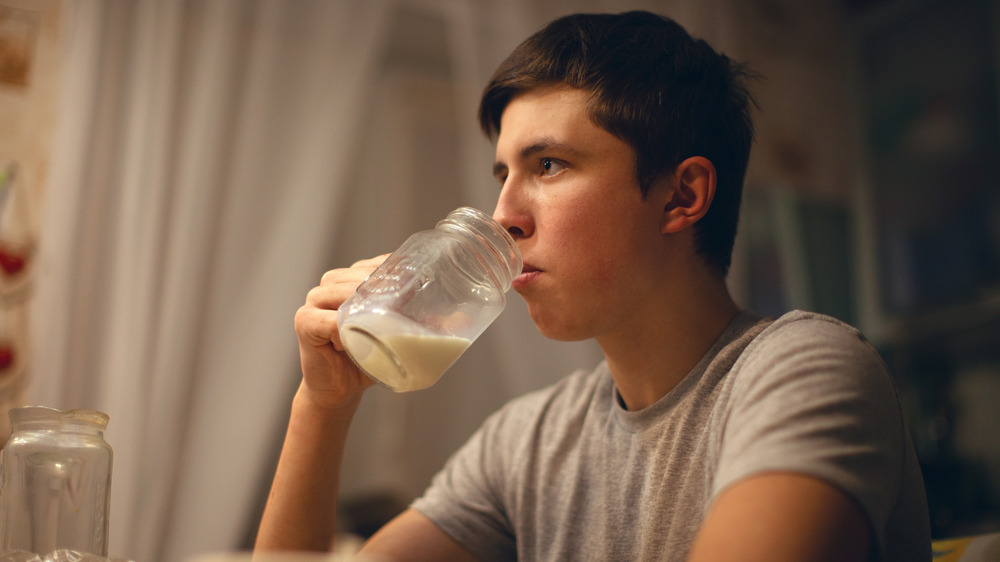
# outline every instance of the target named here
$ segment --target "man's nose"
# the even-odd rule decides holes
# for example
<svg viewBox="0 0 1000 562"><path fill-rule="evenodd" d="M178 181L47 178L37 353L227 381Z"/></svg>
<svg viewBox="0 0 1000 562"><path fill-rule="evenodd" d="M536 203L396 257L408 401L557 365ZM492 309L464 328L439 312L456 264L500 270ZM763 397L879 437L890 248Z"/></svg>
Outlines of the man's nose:
<svg viewBox="0 0 1000 562"><path fill-rule="evenodd" d="M515 240L530 236L533 230L531 216L523 194L515 182L508 178L502 189L493 214L493 218L510 233Z"/></svg>

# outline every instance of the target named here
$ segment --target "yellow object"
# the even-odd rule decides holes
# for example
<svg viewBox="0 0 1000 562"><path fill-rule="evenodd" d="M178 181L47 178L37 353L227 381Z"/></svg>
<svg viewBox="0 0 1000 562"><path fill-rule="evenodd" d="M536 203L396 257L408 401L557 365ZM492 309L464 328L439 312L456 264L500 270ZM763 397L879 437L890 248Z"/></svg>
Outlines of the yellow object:
<svg viewBox="0 0 1000 562"><path fill-rule="evenodd" d="M1000 532L959 538L936 540L932 542L933 562L1000 562Z"/></svg>

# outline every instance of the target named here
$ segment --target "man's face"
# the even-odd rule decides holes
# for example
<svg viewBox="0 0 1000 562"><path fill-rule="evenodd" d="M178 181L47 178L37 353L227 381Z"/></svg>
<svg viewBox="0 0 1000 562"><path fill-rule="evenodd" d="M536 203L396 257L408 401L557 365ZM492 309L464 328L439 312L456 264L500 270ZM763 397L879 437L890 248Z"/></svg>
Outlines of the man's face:
<svg viewBox="0 0 1000 562"><path fill-rule="evenodd" d="M512 233L523 255L525 266L522 275L515 280L514 288L526 301L535 324L544 335L559 340L576 340L617 334L642 308L663 274L660 229L664 199L659 192L668 188L657 185L644 201L635 180L633 151L626 143L592 123L586 115L587 92L567 87L551 87L528 91L512 99L503 113L496 151L495 175L503 187L493 217Z"/></svg>

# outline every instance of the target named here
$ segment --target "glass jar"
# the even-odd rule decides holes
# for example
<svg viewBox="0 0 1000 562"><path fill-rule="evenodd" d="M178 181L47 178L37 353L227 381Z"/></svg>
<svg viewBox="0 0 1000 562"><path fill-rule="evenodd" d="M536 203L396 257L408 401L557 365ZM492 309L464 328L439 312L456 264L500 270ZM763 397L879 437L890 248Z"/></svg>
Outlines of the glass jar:
<svg viewBox="0 0 1000 562"><path fill-rule="evenodd" d="M9 438L0 452L0 552L24 552L46 555L59 549L107 557L111 477L113 452L102 436L109 420L105 413L89 410L62 411L45 407L25 407L11 410L9 414L12 430Z"/></svg>
<svg viewBox="0 0 1000 562"><path fill-rule="evenodd" d="M506 293L522 267L522 258L513 238L487 214L468 206L452 211L432 229L414 234L375 271L340 308L338 314L339 334L348 354L363 372L382 385L396 392L414 391L432 386L494 320L506 306Z"/></svg>

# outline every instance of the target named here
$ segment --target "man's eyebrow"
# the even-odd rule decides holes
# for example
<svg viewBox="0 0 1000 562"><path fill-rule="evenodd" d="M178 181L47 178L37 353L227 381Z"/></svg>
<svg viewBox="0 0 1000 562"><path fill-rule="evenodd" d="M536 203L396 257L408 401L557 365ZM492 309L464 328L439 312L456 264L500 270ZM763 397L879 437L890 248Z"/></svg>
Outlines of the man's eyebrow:
<svg viewBox="0 0 1000 562"><path fill-rule="evenodd" d="M525 160L538 153L550 150L575 155L583 154L580 150L568 144L557 141L550 137L543 137L535 142L522 148L518 155L521 160ZM502 161L497 161L493 167L493 172L495 177L507 171L508 167L506 163Z"/></svg>

